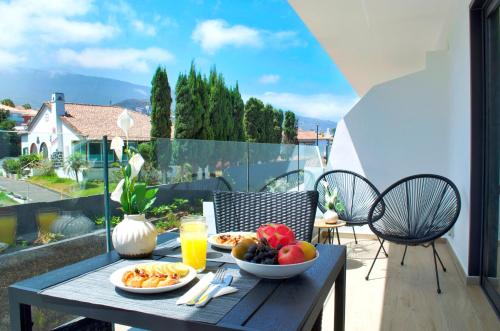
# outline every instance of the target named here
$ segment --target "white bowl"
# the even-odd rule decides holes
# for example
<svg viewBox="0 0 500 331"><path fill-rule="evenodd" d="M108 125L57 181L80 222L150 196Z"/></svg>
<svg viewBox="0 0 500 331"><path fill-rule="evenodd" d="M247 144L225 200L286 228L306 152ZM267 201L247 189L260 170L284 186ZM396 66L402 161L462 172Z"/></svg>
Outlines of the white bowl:
<svg viewBox="0 0 500 331"><path fill-rule="evenodd" d="M319 252L316 252L316 256L314 259L301 263L296 264L280 265L268 265L249 262L239 259L232 255L235 260L237 265L243 270L261 278L276 279L284 279L293 277L300 274L304 272L312 266L319 256Z"/></svg>

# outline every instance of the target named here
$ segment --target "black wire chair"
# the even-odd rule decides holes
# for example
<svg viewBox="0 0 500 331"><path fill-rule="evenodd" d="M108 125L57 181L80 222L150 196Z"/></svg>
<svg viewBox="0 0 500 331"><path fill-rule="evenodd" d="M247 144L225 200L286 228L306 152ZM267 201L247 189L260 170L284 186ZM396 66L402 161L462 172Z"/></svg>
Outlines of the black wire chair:
<svg viewBox="0 0 500 331"><path fill-rule="evenodd" d="M334 170L325 173L319 177L315 184L315 189L319 194L318 207L324 214L327 210L325 198L326 190L323 182L326 181L331 194L336 187L338 191L338 195L337 199L345 206L343 211L336 211L340 219L346 222L346 225L352 227L355 243L358 244L354 226L368 225L368 214L380 194L376 187L366 178L354 172L345 170ZM383 202L375 208L374 213L375 217L380 217L384 211L384 205ZM338 241L340 245L338 229L336 229ZM388 255L382 245L385 255Z"/></svg>
<svg viewBox="0 0 500 331"><path fill-rule="evenodd" d="M283 174L271 180L264 185L258 192L288 192L294 190L299 190L300 185L306 183L306 180L313 179L312 173L308 171L304 171L303 169L295 170Z"/></svg>
<svg viewBox="0 0 500 331"><path fill-rule="evenodd" d="M214 202L216 229L218 233L233 231L255 231L260 225L272 222L285 224L293 230L297 239L311 242L318 199L318 193L314 191L303 191L301 192L278 193L260 192L214 192Z"/></svg>
<svg viewBox="0 0 500 331"><path fill-rule="evenodd" d="M406 245L400 265L404 265L404 260L408 246L424 245L425 247L432 246L437 285L437 292L441 293L436 257L439 261L445 273L446 269L435 247L435 240L449 231L456 222L460 212L461 204L460 195L456 186L448 179L439 175L421 174L402 179L392 185L381 194L370 211L369 216L369 225L372 231L382 239L381 248L385 240L398 244ZM386 206L382 217L374 218L374 214L381 202ZM380 251L380 247L366 277L368 279Z"/></svg>

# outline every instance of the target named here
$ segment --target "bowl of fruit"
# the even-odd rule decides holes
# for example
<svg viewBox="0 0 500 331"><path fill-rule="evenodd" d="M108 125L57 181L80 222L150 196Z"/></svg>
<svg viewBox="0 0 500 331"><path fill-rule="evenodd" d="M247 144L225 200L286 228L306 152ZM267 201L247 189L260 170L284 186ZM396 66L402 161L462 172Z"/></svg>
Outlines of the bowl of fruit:
<svg viewBox="0 0 500 331"><path fill-rule="evenodd" d="M315 246L305 241L296 240L293 232L290 228L283 224L270 223L261 226L257 231L257 241L246 239L239 242L232 250L232 255L239 267L243 270L262 278L277 279L291 278L304 272L311 267L319 256Z"/></svg>

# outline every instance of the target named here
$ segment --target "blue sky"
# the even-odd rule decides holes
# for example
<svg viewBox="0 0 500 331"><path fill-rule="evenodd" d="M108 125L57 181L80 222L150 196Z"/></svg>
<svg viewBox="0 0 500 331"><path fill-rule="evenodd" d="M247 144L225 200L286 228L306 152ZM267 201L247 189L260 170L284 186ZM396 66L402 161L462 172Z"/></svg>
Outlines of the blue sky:
<svg viewBox="0 0 500 331"><path fill-rule="evenodd" d="M175 1L148 0L140 1L35 0L0 1L0 12L5 13L0 21L0 30L10 32L0 35L0 67L13 67L17 66L64 71L119 79L143 85L149 85L154 69L160 64L166 67L172 88L179 73L187 70L193 58L199 70L207 73L212 65L216 65L218 71L222 72L230 85L238 81L244 98L255 96L278 107L292 110L302 115L337 120L347 111L357 99L356 94L314 37L285 0L218 0L209 1L195 0Z"/></svg>

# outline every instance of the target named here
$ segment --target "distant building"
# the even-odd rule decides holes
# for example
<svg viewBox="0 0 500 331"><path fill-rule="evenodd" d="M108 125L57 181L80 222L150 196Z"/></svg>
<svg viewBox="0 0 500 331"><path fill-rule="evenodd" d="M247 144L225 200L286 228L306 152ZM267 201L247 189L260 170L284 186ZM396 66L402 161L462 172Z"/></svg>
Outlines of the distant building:
<svg viewBox="0 0 500 331"><path fill-rule="evenodd" d="M117 118L126 109L121 107L71 103L65 103L64 93L53 93L50 102L44 103L28 125L27 132L21 135L22 154L42 153L43 157L55 161L56 167L72 153L77 152L84 154L87 160L97 165L103 160L102 137L107 134L109 140L116 136L120 136L125 139L124 134L117 125ZM150 117L134 111L129 112L134 121L134 125L130 130L128 139L130 145L137 145L138 141L150 141ZM114 153L108 149L108 160L112 162L115 158Z"/></svg>
<svg viewBox="0 0 500 331"><path fill-rule="evenodd" d="M0 105L0 109L4 109L9 111L10 114L8 118L16 123L15 129L18 131L26 131L28 124L35 115L36 117L37 111L33 109L25 109L20 106L12 107L4 105Z"/></svg>

